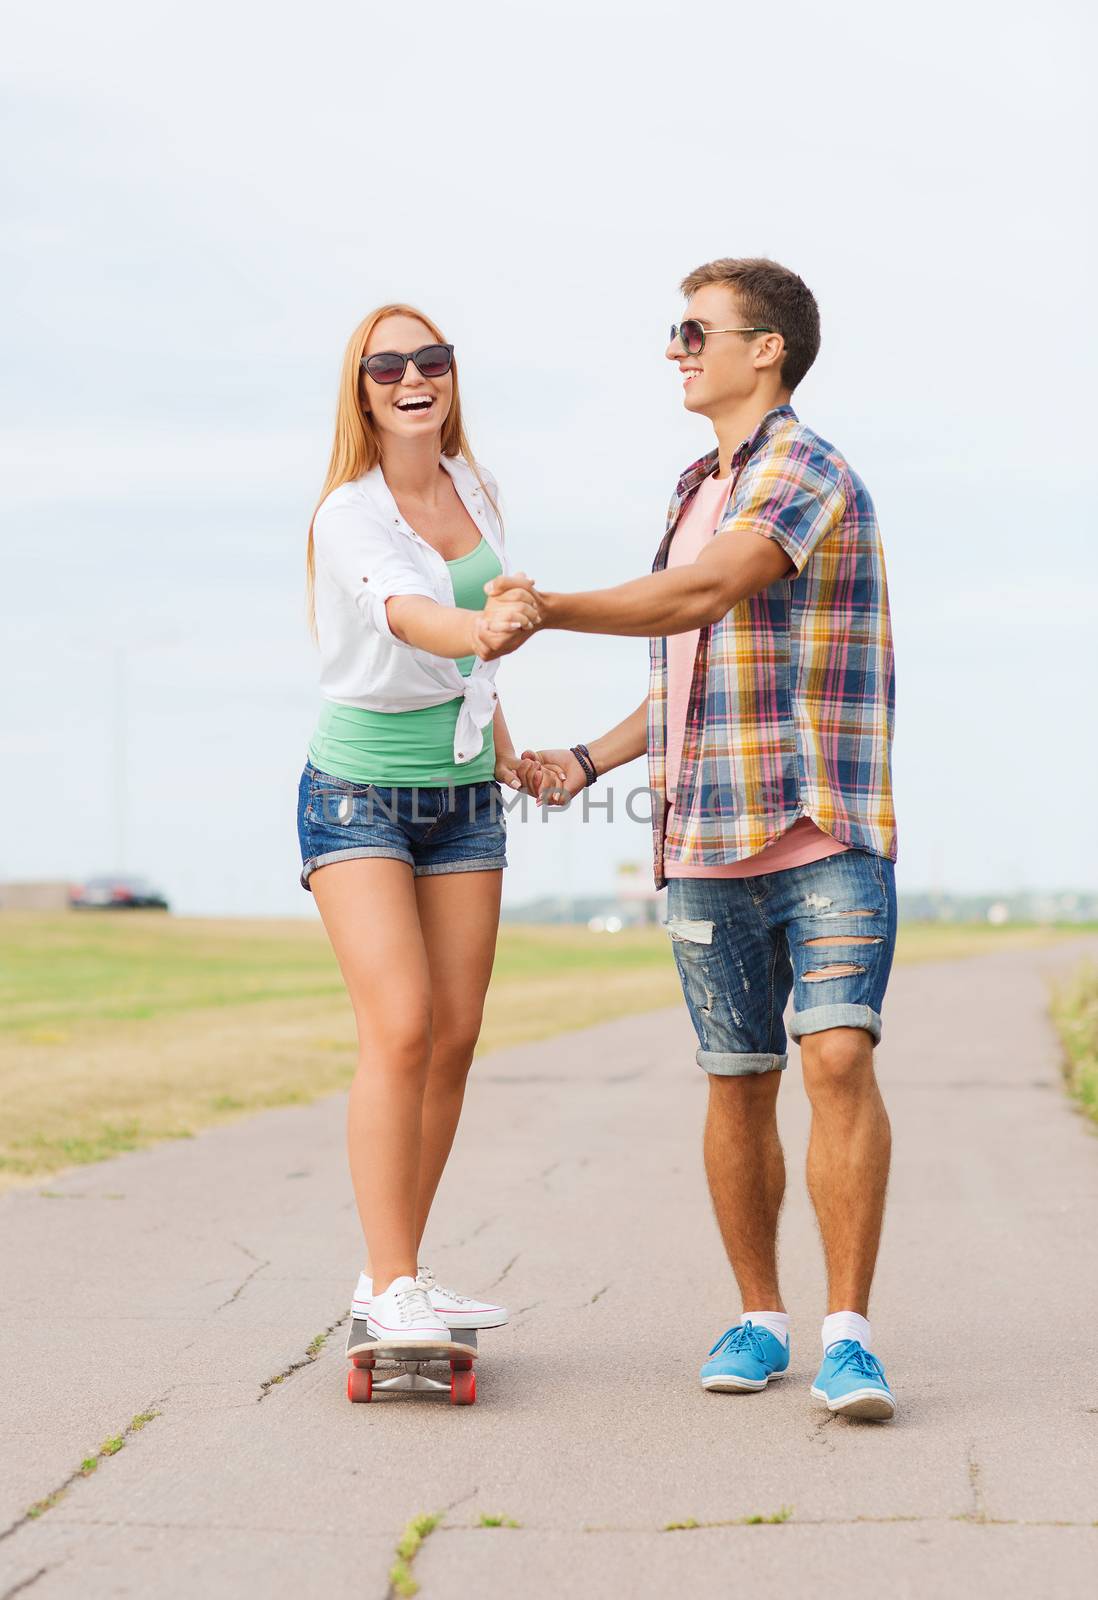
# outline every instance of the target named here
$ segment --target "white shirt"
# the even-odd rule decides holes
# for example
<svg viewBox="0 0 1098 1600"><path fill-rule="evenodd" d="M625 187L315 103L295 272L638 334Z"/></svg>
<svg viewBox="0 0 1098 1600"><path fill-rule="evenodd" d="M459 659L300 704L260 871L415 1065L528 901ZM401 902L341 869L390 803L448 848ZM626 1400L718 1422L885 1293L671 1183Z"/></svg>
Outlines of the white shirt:
<svg viewBox="0 0 1098 1600"><path fill-rule="evenodd" d="M450 572L442 555L411 528L400 512L379 466L332 491L319 506L314 522L316 620L321 656L320 690L326 700L380 712L408 711L465 698L455 729L454 758L459 765L473 760L484 747L483 728L492 721L497 697L493 682L499 662L475 661L470 676L463 676L455 661L404 643L391 631L384 602L395 595L423 595L451 608L455 603ZM502 525L467 461L443 456L441 462L471 518L507 572ZM480 469L485 485L498 505L498 489L491 475Z"/></svg>

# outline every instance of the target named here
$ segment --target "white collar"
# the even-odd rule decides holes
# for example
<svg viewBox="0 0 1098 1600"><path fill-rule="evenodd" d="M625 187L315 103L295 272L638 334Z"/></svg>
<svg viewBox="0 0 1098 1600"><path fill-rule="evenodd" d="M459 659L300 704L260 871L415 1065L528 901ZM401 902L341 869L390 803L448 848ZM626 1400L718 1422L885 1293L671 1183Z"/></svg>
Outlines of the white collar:
<svg viewBox="0 0 1098 1600"><path fill-rule="evenodd" d="M458 494L470 516L506 569L501 542L492 507L474 471L464 457L448 457L444 455L439 457L441 466L449 473ZM373 503L388 527L395 527L418 543L426 544L405 520L386 481L380 462L357 481Z"/></svg>

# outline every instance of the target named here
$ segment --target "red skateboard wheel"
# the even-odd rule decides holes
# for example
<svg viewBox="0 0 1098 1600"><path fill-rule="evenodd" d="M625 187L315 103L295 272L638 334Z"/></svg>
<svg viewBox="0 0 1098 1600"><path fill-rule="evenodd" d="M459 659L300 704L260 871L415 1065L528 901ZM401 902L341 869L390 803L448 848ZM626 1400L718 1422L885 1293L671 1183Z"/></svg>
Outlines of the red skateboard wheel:
<svg viewBox="0 0 1098 1600"><path fill-rule="evenodd" d="M453 1365L450 1398L452 1405L470 1405L476 1402L476 1381L471 1362L460 1369L455 1361Z"/></svg>
<svg viewBox="0 0 1098 1600"><path fill-rule="evenodd" d="M372 1400L373 1375L372 1364L368 1367L359 1367L355 1365L348 1370L347 1393L349 1401L356 1403L365 1403Z"/></svg>

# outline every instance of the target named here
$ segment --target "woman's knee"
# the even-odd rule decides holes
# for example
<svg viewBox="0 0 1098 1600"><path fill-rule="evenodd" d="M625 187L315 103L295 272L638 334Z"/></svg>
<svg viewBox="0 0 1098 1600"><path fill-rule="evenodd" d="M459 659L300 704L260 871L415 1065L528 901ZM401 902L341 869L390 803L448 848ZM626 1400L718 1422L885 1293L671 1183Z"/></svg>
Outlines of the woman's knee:
<svg viewBox="0 0 1098 1600"><path fill-rule="evenodd" d="M375 1021L371 1027L360 1029L359 1071L372 1075L380 1073L388 1077L423 1081L431 1060L433 1040L429 1017L409 1017L389 1020L381 1027Z"/></svg>
<svg viewBox="0 0 1098 1600"><path fill-rule="evenodd" d="M463 1085L472 1065L479 1033L479 1018L475 1025L467 1024L448 1026L436 1024L433 1037L430 1072L432 1081L436 1083L446 1083L454 1087Z"/></svg>

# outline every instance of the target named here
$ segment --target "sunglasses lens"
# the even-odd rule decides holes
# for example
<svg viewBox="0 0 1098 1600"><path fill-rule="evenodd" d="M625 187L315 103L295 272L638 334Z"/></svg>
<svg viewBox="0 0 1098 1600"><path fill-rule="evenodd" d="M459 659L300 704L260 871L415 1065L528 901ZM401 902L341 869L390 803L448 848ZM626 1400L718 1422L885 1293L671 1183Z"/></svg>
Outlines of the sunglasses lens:
<svg viewBox="0 0 1098 1600"><path fill-rule="evenodd" d="M402 356L392 353L383 353L368 358L366 365L367 372L374 381L382 384L395 383L402 378L405 368L405 362Z"/></svg>
<svg viewBox="0 0 1098 1600"><path fill-rule="evenodd" d="M403 377L404 360L402 355L395 355L388 351L386 355L372 355L367 361L367 371L377 384L398 384Z"/></svg>
<svg viewBox="0 0 1098 1600"><path fill-rule="evenodd" d="M414 359L416 365L423 376L429 378L439 378L451 369L451 352L445 345L430 345L417 352Z"/></svg>
<svg viewBox="0 0 1098 1600"><path fill-rule="evenodd" d="M701 353L704 343L704 332L699 323L690 319L682 324L680 331L682 341L687 352L691 354Z"/></svg>

